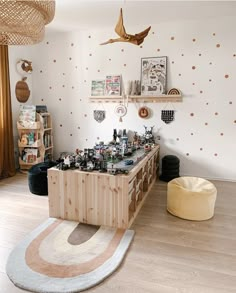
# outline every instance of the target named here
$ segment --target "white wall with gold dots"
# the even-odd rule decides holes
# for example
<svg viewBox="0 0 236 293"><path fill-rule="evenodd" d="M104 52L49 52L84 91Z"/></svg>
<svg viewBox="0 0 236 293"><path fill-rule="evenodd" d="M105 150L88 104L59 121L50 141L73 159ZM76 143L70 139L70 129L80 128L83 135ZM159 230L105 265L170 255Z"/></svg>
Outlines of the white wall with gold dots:
<svg viewBox="0 0 236 293"><path fill-rule="evenodd" d="M91 147L97 142L102 140L106 142L112 139L113 128L124 129L144 134L144 126L154 126L155 135L160 135L161 155L172 154L177 155L180 159L180 174L217 179L236 180L236 161L234 153L236 146L236 98L235 94L236 74L236 21L232 18L224 18L201 21L168 22L157 25L152 25L152 29L142 45L138 46L125 43L116 43L103 46L98 45L105 40L115 36L113 29L84 31L73 33L60 33L47 35L42 43L31 48L34 70L32 77L33 104L46 104L53 117L54 141L56 157L62 151L73 151L77 148ZM122 74L125 88L128 80L140 79L141 57L157 57L166 55L168 59L167 79L168 89L175 87L181 89L183 96L183 103L153 103L145 104L153 111L150 119L141 119L138 115L138 110L143 104L129 104L127 114L121 123L114 113L115 104L93 104L89 103L91 80L96 79L104 79L107 74ZM175 120L169 124L165 124L161 119L161 109L175 110ZM106 119L101 123L95 122L92 111L96 110L106 110ZM129 29L130 33L142 31L145 27L137 26Z"/></svg>

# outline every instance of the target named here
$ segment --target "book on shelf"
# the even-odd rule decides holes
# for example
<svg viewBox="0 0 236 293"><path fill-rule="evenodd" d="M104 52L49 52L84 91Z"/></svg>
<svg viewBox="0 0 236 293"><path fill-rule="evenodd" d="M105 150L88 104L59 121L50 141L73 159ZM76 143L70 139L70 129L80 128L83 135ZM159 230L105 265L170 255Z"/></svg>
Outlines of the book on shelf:
<svg viewBox="0 0 236 293"><path fill-rule="evenodd" d="M116 96L120 96L121 94L121 75L107 75L106 78L106 87L105 94L107 95Z"/></svg>
<svg viewBox="0 0 236 293"><path fill-rule="evenodd" d="M31 148L24 148L24 150L22 150L21 159L26 163L33 163L37 160L38 150L39 149Z"/></svg>
<svg viewBox="0 0 236 293"><path fill-rule="evenodd" d="M91 96L104 96L105 94L105 80L92 80L91 85Z"/></svg>
<svg viewBox="0 0 236 293"><path fill-rule="evenodd" d="M36 120L36 107L33 105L20 105L19 121L20 125L26 128L31 128Z"/></svg>
<svg viewBox="0 0 236 293"><path fill-rule="evenodd" d="M44 128L48 128L48 117L46 116L42 116L43 122L43 126Z"/></svg>
<svg viewBox="0 0 236 293"><path fill-rule="evenodd" d="M20 143L23 145L31 145L35 143L36 139L36 133L34 132L29 132L25 133L22 133L20 139Z"/></svg>
<svg viewBox="0 0 236 293"><path fill-rule="evenodd" d="M51 135L46 133L47 134L44 134L43 140L45 148L47 148L51 146Z"/></svg>

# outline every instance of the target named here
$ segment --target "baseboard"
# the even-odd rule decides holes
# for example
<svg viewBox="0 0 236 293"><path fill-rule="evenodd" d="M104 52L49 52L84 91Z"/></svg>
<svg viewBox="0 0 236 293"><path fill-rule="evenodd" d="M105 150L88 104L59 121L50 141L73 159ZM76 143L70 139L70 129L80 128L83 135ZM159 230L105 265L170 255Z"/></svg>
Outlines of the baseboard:
<svg viewBox="0 0 236 293"><path fill-rule="evenodd" d="M223 181L232 182L236 183L236 180L234 179L223 178L215 177L208 177L196 175L190 174L192 175L186 174L182 174L179 176L185 176L200 177L208 180Z"/></svg>

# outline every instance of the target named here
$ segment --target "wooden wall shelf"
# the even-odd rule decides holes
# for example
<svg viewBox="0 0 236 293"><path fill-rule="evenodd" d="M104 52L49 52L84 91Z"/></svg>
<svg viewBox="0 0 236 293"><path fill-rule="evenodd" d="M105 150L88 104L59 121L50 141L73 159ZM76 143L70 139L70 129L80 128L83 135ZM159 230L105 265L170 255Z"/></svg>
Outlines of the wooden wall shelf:
<svg viewBox="0 0 236 293"><path fill-rule="evenodd" d="M182 102L182 95L170 95L150 96L133 96L129 95L128 98L128 102L138 103L139 102L151 103L155 103L162 102L160 103L171 102ZM121 96L91 96L90 98L89 96L89 101L95 103L118 103L123 102L123 97ZM127 101L127 97L125 97L125 101Z"/></svg>

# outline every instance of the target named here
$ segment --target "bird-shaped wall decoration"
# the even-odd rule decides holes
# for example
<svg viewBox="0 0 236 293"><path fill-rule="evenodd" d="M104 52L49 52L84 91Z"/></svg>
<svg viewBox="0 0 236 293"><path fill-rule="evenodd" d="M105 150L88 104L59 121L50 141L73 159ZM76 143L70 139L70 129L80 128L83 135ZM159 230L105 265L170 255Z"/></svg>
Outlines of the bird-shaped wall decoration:
<svg viewBox="0 0 236 293"><path fill-rule="evenodd" d="M106 42L99 44L101 45L105 45L110 43L119 42L128 42L137 45L141 45L139 44L143 43L144 39L148 34L151 28L151 26L148 27L148 28L141 32L135 35L127 34L123 23L123 16L122 7L120 10L120 14L117 25L116 24L115 31L120 37L115 39L110 39Z"/></svg>

